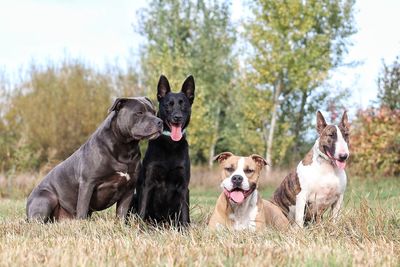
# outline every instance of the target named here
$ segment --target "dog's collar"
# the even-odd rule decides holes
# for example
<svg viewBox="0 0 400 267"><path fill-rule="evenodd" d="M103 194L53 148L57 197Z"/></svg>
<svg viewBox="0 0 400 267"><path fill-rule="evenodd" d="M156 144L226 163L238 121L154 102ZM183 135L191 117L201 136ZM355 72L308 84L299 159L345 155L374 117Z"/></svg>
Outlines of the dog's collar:
<svg viewBox="0 0 400 267"><path fill-rule="evenodd" d="M167 130L165 130L161 133L166 136L171 136L171 132ZM184 135L186 131L186 128L182 130L182 135Z"/></svg>
<svg viewBox="0 0 400 267"><path fill-rule="evenodd" d="M331 159L319 149L319 137L315 145L315 149L318 155L324 159L328 161L331 161Z"/></svg>

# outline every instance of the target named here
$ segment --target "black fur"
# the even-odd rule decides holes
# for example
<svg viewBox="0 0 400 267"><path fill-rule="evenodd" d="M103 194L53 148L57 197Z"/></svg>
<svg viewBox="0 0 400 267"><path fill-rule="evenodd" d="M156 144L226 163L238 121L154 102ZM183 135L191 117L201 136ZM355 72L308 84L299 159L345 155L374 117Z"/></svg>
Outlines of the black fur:
<svg viewBox="0 0 400 267"><path fill-rule="evenodd" d="M173 141L169 135L162 135L154 140L150 141L144 158L137 185L136 192L137 192L132 209L135 210L142 219L158 223L172 223L177 226L184 226L190 224L189 209L189 191L188 187L190 179L190 164L188 144L185 135L178 141ZM158 117L162 119L164 123L164 129L171 129L169 125L181 125L182 130L188 126L191 114L191 106L193 102L195 86L193 77L189 76L183 84L181 92L177 93L172 93L167 78L161 75L158 85L157 92L157 96L159 103L159 108Z"/></svg>

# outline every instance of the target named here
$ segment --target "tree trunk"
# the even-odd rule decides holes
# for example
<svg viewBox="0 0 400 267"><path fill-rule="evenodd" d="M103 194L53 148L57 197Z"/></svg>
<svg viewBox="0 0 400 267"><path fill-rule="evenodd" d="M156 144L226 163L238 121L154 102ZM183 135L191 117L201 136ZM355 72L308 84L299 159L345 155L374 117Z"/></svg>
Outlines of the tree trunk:
<svg viewBox="0 0 400 267"><path fill-rule="evenodd" d="M304 90L302 96L300 110L298 114L297 115L296 122L294 130L294 134L295 140L294 148L297 154L299 151L300 142L299 137L301 130L303 122L305 107L308 95L308 94L307 90Z"/></svg>
<svg viewBox="0 0 400 267"><path fill-rule="evenodd" d="M209 154L209 169L211 169L213 164L213 159L215 155L215 142L212 142L212 143L209 149L210 149Z"/></svg>
<svg viewBox="0 0 400 267"><path fill-rule="evenodd" d="M272 165L272 159L273 161L272 154L272 147L274 136L274 132L276 124L277 114L280 102L279 101L279 97L281 92L282 86L281 81L278 81L278 85L275 87L273 99L273 106L271 114L270 128L269 130L267 142L266 157L267 162ZM267 166L267 174L271 173L272 169L271 166Z"/></svg>
<svg viewBox="0 0 400 267"><path fill-rule="evenodd" d="M215 155L215 147L219 137L218 133L219 133L220 107L218 107L217 110L216 114L217 114L214 127L214 133L212 141L210 145L209 152L209 169L211 169L213 164L213 160Z"/></svg>

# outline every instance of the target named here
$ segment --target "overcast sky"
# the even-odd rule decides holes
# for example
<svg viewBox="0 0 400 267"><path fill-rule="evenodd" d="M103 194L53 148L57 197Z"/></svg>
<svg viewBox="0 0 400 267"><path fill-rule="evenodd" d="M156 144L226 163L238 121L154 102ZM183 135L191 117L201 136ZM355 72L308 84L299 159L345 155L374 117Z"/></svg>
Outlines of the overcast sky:
<svg viewBox="0 0 400 267"><path fill-rule="evenodd" d="M133 26L137 21L136 11L146 5L146 1L142 0L43 0L0 0L0 68L13 78L21 68L26 68L32 61L43 63L50 61L57 62L66 56L79 57L97 68L101 68L107 63L115 63L125 66L126 60L138 57L138 47L143 40L135 33ZM400 1L394 0L359 0L356 5L357 12L355 16L359 31L352 39L354 44L345 58L345 62L359 61L363 63L354 68L341 68L333 73L330 82L333 88L340 87L350 88L353 94L352 104L360 104L364 107L376 97L377 87L376 82L377 76L382 66L383 59L388 63L392 62L400 52ZM233 1L233 16L235 20L241 17L242 8L239 1Z"/></svg>

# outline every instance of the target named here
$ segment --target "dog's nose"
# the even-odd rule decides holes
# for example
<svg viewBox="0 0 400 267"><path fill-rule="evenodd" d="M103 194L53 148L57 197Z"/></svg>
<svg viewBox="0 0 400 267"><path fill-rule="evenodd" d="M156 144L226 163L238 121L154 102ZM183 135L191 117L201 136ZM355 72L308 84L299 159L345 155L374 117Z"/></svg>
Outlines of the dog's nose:
<svg viewBox="0 0 400 267"><path fill-rule="evenodd" d="M243 180L243 177L240 175L234 175L231 179L232 183L236 186L240 186Z"/></svg>
<svg viewBox="0 0 400 267"><path fill-rule="evenodd" d="M180 122L182 119L182 115L174 115L173 118L175 122Z"/></svg>
<svg viewBox="0 0 400 267"><path fill-rule="evenodd" d="M340 153L339 156L339 160L343 161L347 160L348 156L348 154L346 153Z"/></svg>

